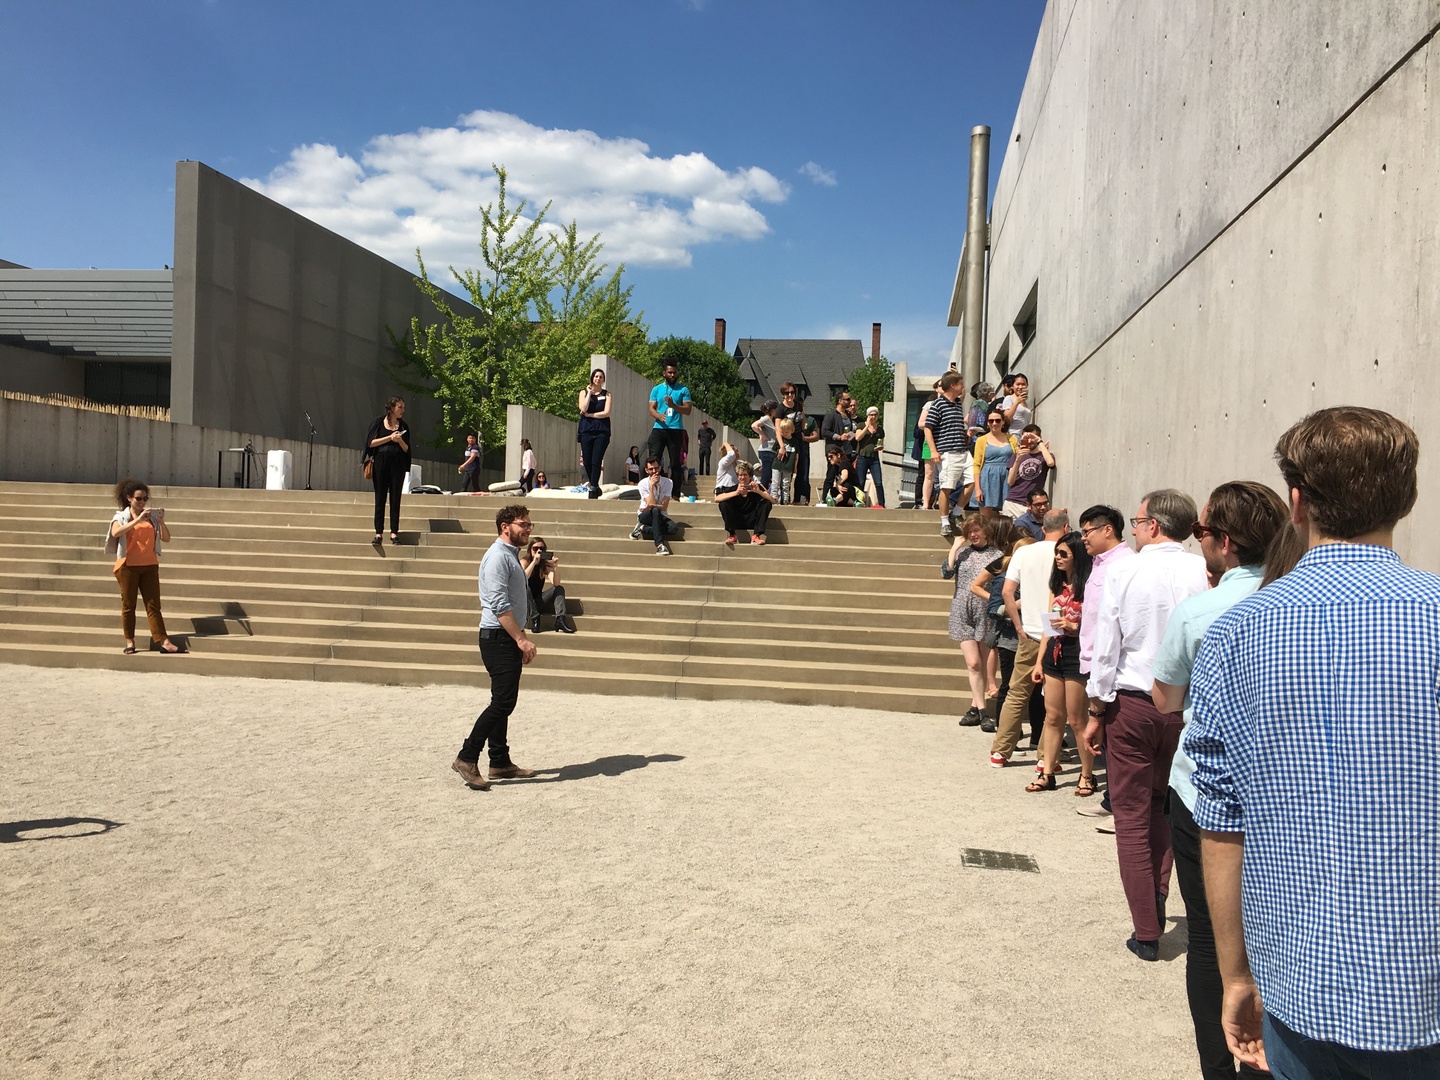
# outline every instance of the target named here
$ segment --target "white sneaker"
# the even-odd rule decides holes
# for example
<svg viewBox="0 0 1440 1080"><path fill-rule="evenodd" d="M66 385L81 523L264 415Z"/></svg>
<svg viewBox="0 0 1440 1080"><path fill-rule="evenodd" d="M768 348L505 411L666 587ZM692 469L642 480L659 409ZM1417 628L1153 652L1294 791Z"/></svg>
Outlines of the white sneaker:
<svg viewBox="0 0 1440 1080"><path fill-rule="evenodd" d="M643 533L643 527L638 525L630 532L630 539L634 540L638 540L642 539Z"/></svg>
<svg viewBox="0 0 1440 1080"><path fill-rule="evenodd" d="M662 556L670 556L672 552L665 543L661 542L655 545L655 554Z"/></svg>

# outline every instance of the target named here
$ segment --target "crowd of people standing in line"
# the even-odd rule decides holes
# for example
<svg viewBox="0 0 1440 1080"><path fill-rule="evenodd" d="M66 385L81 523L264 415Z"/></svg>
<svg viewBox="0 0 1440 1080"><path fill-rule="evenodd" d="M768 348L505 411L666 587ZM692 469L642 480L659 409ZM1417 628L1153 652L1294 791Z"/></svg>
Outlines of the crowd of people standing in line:
<svg viewBox="0 0 1440 1080"><path fill-rule="evenodd" d="M1067 759L1078 759L1079 812L1115 834L1120 882L1133 923L1125 947L1144 962L1158 960L1173 870L1184 898L1188 923L1187 994L1202 1073L1208 1080L1274 1073L1287 1078L1440 1075L1440 779L1440 578L1405 568L1392 550L1394 526L1415 504L1418 445L1408 425L1377 410L1339 407L1311 415L1287 432L1276 449L1289 505L1268 485L1244 479L1220 484L1200 507L1184 492L1163 487L1145 494L1128 524L1116 507L1097 503L1072 519L1039 489L1027 491L1024 509L993 487L999 472L967 474L954 430L958 379L942 379L924 426L953 506L972 493L940 572L956 582L949 626L970 677L970 706L959 724L992 732L989 765L1012 765L1028 714L1035 762L1025 793L1057 792ZM1019 385L1012 411L980 388L986 459L1009 436L1008 475L1023 449L1010 424L1032 429ZM1029 450L1053 469L1053 456L1037 441Z"/></svg>

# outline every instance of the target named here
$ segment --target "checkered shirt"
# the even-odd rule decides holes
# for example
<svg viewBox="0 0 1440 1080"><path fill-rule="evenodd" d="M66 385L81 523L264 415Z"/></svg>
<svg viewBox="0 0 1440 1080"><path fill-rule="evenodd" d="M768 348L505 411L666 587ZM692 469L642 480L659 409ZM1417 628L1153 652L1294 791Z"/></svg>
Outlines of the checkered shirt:
<svg viewBox="0 0 1440 1080"><path fill-rule="evenodd" d="M1241 904L1248 957L1266 1010L1303 1035L1363 1050L1398 1051L1440 1044L1440 578L1406 567L1388 547L1329 543L1306 552L1294 571L1222 615L1205 635L1190 683L1195 717L1185 730L1184 749L1196 762L1196 822L1206 831L1245 833Z"/></svg>

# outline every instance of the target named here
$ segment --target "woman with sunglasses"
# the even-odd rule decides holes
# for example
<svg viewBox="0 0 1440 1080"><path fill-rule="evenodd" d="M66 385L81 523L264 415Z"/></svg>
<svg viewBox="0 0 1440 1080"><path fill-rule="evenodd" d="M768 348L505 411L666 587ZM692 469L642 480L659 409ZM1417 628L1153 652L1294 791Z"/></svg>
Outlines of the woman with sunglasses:
<svg viewBox="0 0 1440 1080"><path fill-rule="evenodd" d="M158 562L162 543L170 543L171 537L161 509L148 507L150 492L146 484L127 477L115 486L115 496L120 508L113 516L107 535L105 548L108 554L117 556L113 571L120 589L122 604L122 630L125 642L124 654L133 655L137 653L135 638L136 591L143 597L152 641L151 649L167 654L177 654L187 651L172 642L167 634L161 610Z"/></svg>
<svg viewBox="0 0 1440 1080"><path fill-rule="evenodd" d="M1035 683L1043 683L1046 714L1037 767L1038 777L1025 788L1030 792L1055 790L1066 723L1073 729L1081 761L1081 775L1074 794L1087 798L1097 792L1093 774L1094 756L1083 736L1087 719L1086 676L1081 674L1079 636L1085 591L1093 562L1079 533L1071 531L1057 540L1049 589L1048 621L1039 659L1030 676Z"/></svg>
<svg viewBox="0 0 1440 1080"><path fill-rule="evenodd" d="M527 549L521 558L521 565L526 575L530 594L527 629L539 633L539 620L542 613L553 614L555 630L569 634L577 633L577 629L568 614L564 588L559 580L558 555L550 553L543 538L532 536Z"/></svg>
<svg viewBox="0 0 1440 1080"><path fill-rule="evenodd" d="M1006 421L1002 411L992 408L986 416L987 432L976 440L973 456L975 479L971 500L978 506L988 506L1000 512L1007 497L1010 466L1019 449L1017 440L1005 431Z"/></svg>

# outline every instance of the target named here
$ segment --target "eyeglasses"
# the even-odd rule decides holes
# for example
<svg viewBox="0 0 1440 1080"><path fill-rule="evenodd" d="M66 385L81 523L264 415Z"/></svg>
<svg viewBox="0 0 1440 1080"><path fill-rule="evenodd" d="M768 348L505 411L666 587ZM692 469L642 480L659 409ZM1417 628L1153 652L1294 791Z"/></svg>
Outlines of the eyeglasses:
<svg viewBox="0 0 1440 1080"><path fill-rule="evenodd" d="M1146 516L1140 516L1138 517L1133 517L1129 519L1132 528L1137 528L1143 523L1154 522L1156 519Z"/></svg>
<svg viewBox="0 0 1440 1080"><path fill-rule="evenodd" d="M1217 537L1228 535L1220 531L1206 526L1198 522L1194 522L1191 527L1191 535L1198 541L1212 536Z"/></svg>
<svg viewBox="0 0 1440 1080"><path fill-rule="evenodd" d="M1102 526L1081 527L1080 532L1082 538L1087 538L1092 533L1097 532L1110 526L1106 525L1100 525Z"/></svg>

